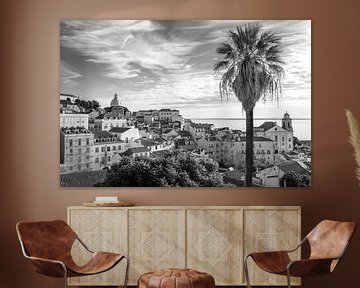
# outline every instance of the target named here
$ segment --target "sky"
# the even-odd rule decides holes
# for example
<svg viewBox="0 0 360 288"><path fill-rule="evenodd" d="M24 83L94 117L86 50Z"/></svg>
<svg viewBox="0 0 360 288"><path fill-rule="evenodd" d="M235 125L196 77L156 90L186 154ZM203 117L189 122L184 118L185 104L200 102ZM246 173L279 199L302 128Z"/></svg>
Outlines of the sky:
<svg viewBox="0 0 360 288"><path fill-rule="evenodd" d="M97 100L103 108L109 106L116 92L121 104L130 110L171 108L179 110L185 118L243 118L245 114L239 101L232 95L226 100L221 101L218 84L222 73L215 74L213 70L214 63L222 57L215 52L221 42L228 42L228 32L251 21L244 20L213 20L179 21L165 20L161 21L139 20L67 20L60 23L60 59L60 92L74 94L85 100ZM278 101L257 102L254 112L254 118L277 117L281 118L286 111L294 118L311 118L311 20L254 20L260 22L264 30L270 30L280 36L285 73L282 79L282 95Z"/></svg>

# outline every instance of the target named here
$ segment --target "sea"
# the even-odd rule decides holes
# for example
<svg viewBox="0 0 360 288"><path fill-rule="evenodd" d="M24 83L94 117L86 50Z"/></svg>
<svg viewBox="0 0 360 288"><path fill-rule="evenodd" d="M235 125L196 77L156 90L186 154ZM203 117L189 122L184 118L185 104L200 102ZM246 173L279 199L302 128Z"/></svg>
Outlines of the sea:
<svg viewBox="0 0 360 288"><path fill-rule="evenodd" d="M234 129L244 131L246 131L246 118L191 118L192 121L196 123L206 123L213 124L215 128L229 127L230 129ZM292 123L294 134L299 140L311 140L311 119L305 118L293 118ZM254 121L254 126L256 127L268 121L275 122L280 126L282 126L282 122L281 118L255 118Z"/></svg>

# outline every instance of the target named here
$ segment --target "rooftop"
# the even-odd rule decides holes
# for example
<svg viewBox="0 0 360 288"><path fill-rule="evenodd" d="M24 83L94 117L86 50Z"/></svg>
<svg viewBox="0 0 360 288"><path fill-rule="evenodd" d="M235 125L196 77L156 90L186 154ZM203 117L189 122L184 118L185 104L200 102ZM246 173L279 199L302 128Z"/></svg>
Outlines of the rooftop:
<svg viewBox="0 0 360 288"><path fill-rule="evenodd" d="M87 129L83 127L62 127L61 130L62 133L67 134L91 134L91 132Z"/></svg>
<svg viewBox="0 0 360 288"><path fill-rule="evenodd" d="M124 153L121 153L126 156L129 156L137 153L150 152L150 150L146 147L136 147L132 148L128 148Z"/></svg>
<svg viewBox="0 0 360 288"><path fill-rule="evenodd" d="M94 132L94 137L95 139L100 138L114 138L114 135L109 133L110 132L104 131L98 131Z"/></svg>
<svg viewBox="0 0 360 288"><path fill-rule="evenodd" d="M142 145L145 146L152 146L159 145L165 142L166 141L159 138L155 138L157 139L142 139L140 140Z"/></svg>
<svg viewBox="0 0 360 288"><path fill-rule="evenodd" d="M298 163L294 161L288 161L290 162L285 162L281 164L277 165L279 169L286 173L287 172L293 171L294 172L297 174L302 175L308 175L312 174L308 170L304 168Z"/></svg>
<svg viewBox="0 0 360 288"><path fill-rule="evenodd" d="M261 125L255 128L260 128L265 130L263 131L266 131L277 125L277 123L276 122L272 122L269 121L265 122Z"/></svg>
<svg viewBox="0 0 360 288"><path fill-rule="evenodd" d="M109 130L110 134L111 132L116 133L123 133L131 129L132 128L126 127L113 127Z"/></svg>
<svg viewBox="0 0 360 288"><path fill-rule="evenodd" d="M60 176L60 186L63 187L92 187L96 184L104 182L106 175L107 171L105 170L99 170L99 171L77 172L78 173L62 174Z"/></svg>

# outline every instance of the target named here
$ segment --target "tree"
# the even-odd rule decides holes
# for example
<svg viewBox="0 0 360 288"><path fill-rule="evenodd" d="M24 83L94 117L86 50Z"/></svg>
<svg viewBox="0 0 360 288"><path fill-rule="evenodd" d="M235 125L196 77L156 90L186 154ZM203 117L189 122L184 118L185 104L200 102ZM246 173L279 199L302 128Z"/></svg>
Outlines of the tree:
<svg viewBox="0 0 360 288"><path fill-rule="evenodd" d="M215 63L213 71L218 72L224 69L225 71L219 83L220 95L222 99L225 95L228 99L231 89L241 104L246 113L246 177L245 186L252 186L253 156L253 110L257 102L260 98L267 99L277 99L280 92L280 79L283 73L282 63L284 63L281 59L280 38L275 33L268 31L261 32L262 27L260 23L250 24L241 27L237 27L235 32L230 30L229 33L229 39L227 43L222 43L215 51L224 57Z"/></svg>
<svg viewBox="0 0 360 288"><path fill-rule="evenodd" d="M309 176L305 175L300 175L296 173L293 171L289 171L288 173L287 171L279 181L280 187L309 187L310 184L310 180Z"/></svg>
<svg viewBox="0 0 360 288"><path fill-rule="evenodd" d="M178 150L167 151L163 158L139 157L123 156L119 163L113 165L107 172L105 182L100 186L121 187L196 187L200 186L215 187L232 186L223 182L223 176L218 170L218 164L208 157Z"/></svg>
<svg viewBox="0 0 360 288"><path fill-rule="evenodd" d="M83 108L84 108L86 113L90 113L91 111L98 110L100 106L99 102L95 100L89 100L89 101L77 99L75 100L75 104Z"/></svg>
<svg viewBox="0 0 360 288"><path fill-rule="evenodd" d="M287 171L279 181L280 187L297 187L301 186L299 184L300 180L299 175L292 171L288 172Z"/></svg>

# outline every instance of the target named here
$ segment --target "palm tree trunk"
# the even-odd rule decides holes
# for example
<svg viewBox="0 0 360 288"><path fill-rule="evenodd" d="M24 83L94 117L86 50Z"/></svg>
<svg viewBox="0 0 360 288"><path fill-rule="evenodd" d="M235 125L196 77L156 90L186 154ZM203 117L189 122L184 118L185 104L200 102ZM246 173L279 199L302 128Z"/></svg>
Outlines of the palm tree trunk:
<svg viewBox="0 0 360 288"><path fill-rule="evenodd" d="M247 187L251 187L252 185L253 162L253 109L249 111L246 111L246 156L245 161L246 159L245 176L245 186Z"/></svg>

